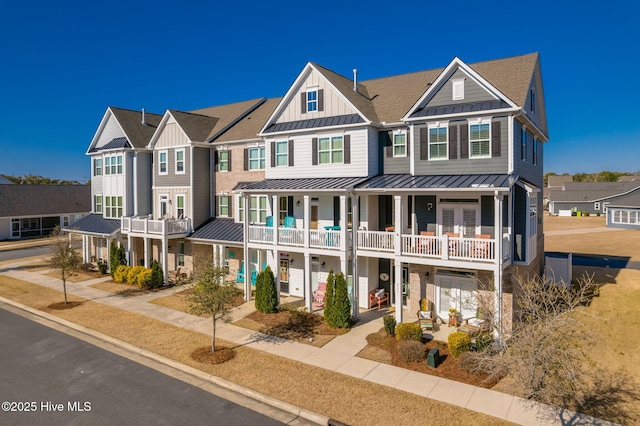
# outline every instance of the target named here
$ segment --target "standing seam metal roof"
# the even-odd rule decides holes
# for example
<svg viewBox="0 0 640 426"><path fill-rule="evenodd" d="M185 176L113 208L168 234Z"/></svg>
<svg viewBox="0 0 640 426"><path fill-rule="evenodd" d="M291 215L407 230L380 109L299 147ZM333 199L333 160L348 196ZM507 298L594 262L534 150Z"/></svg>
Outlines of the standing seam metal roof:
<svg viewBox="0 0 640 426"><path fill-rule="evenodd" d="M482 175L478 174L470 175L424 175L418 176L407 174L389 174L387 175L379 175L368 180L356 186L356 191L361 190L404 189L428 189L432 190L437 189L447 190L454 189L486 189L507 188L511 187L517 178L517 176L501 174L492 174Z"/></svg>
<svg viewBox="0 0 640 426"><path fill-rule="evenodd" d="M258 182L236 186L234 190L240 189L248 192L271 191L303 191L308 192L322 190L340 190L345 191L353 189L356 185L368 179L365 177L341 177L339 178L311 178L289 179L268 179Z"/></svg>
<svg viewBox="0 0 640 426"><path fill-rule="evenodd" d="M242 243L244 240L243 223L235 223L234 219L228 218L214 218L197 229L188 239L195 239L232 242Z"/></svg>
<svg viewBox="0 0 640 426"><path fill-rule="evenodd" d="M121 222L119 219L106 219L100 214L90 214L75 222L71 226L65 227L62 229L78 231L84 233L107 235L113 234L120 230Z"/></svg>

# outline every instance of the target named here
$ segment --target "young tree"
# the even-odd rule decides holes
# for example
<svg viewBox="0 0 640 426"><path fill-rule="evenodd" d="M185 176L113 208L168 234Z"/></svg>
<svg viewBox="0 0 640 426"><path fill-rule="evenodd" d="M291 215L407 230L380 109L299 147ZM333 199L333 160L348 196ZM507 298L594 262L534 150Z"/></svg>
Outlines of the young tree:
<svg viewBox="0 0 640 426"><path fill-rule="evenodd" d="M196 282L192 293L188 296L189 308L191 312L198 315L202 314L211 315L212 321L212 329L211 352L215 352L215 343L216 327L217 321L221 320L227 323L231 321L230 312L232 308L231 303L238 292L231 282L226 282L225 279L228 273L227 269L209 259L205 264L204 260L201 265L197 268Z"/></svg>
<svg viewBox="0 0 640 426"><path fill-rule="evenodd" d="M120 246L116 245L115 241L112 241L110 248L110 270L112 279L119 265L127 265L126 258L126 254L124 246Z"/></svg>
<svg viewBox="0 0 640 426"><path fill-rule="evenodd" d="M164 275L163 270L160 266L156 260L153 260L151 265L152 275L151 273L150 288L158 288L163 286L164 282Z"/></svg>
<svg viewBox="0 0 640 426"><path fill-rule="evenodd" d="M333 303L332 314L328 323L333 328L349 328L351 325L351 307L346 279L342 272L335 276L335 292L332 303Z"/></svg>
<svg viewBox="0 0 640 426"><path fill-rule="evenodd" d="M49 262L51 267L60 271L63 283L64 301L67 305L66 280L69 273L81 263L81 258L77 251L72 248L69 240L60 234L60 227L56 226L50 235L51 243L51 250L52 256Z"/></svg>
<svg viewBox="0 0 640 426"><path fill-rule="evenodd" d="M324 316L325 320L328 324L332 324L332 318L334 313L335 289L335 276L332 268L331 268L328 275L326 282L326 292L325 297Z"/></svg>
<svg viewBox="0 0 640 426"><path fill-rule="evenodd" d="M278 311L278 301L275 277L270 267L267 265L266 269L258 274L256 280L255 306L258 311L264 313L274 313Z"/></svg>

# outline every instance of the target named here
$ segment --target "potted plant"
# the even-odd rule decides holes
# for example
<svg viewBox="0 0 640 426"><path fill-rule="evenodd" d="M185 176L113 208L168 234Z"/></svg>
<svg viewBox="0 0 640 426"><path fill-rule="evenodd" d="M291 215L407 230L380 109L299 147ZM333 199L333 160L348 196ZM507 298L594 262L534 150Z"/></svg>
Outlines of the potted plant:
<svg viewBox="0 0 640 426"><path fill-rule="evenodd" d="M449 326L454 325L452 326L457 326L457 316L458 312L456 308L452 307L448 309L449 321Z"/></svg>

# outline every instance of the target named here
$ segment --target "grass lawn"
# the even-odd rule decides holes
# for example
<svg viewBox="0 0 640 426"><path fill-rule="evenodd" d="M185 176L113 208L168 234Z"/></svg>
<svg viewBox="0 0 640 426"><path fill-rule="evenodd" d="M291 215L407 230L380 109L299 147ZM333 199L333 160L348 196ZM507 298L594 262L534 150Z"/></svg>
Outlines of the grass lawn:
<svg viewBox="0 0 640 426"><path fill-rule="evenodd" d="M475 412L329 371L245 347L235 347L235 357L228 362L214 365L198 363L192 359L191 352L195 349L210 344L210 336L190 331L136 314L76 298L71 298L82 303L73 309L65 310L50 310L48 306L63 299L61 292L6 277L0 275L0 295L96 330L209 373L282 400L323 414L350 425L409 424L421 423L426 419L432 424L447 424L453 422L457 424L492 425L511 424L502 420ZM220 341L221 346L232 346L229 342Z"/></svg>

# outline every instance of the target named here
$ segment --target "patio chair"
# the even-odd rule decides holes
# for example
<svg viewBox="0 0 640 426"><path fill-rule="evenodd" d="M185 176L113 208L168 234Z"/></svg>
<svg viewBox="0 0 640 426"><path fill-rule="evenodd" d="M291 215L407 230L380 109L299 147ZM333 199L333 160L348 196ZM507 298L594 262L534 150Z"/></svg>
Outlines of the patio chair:
<svg viewBox="0 0 640 426"><path fill-rule="evenodd" d="M243 261L240 265L239 269L236 272L236 282L239 283L244 283L244 275L245 277L244 270L244 263Z"/></svg>
<svg viewBox="0 0 640 426"><path fill-rule="evenodd" d="M437 240L429 238L425 238L420 240L420 252L424 254L437 254ZM429 237L434 237L436 232L429 231L420 231L420 236Z"/></svg>
<svg viewBox="0 0 640 426"><path fill-rule="evenodd" d="M490 258L490 249L491 245L489 241L478 241L474 243L474 257L481 259L486 259ZM477 239L484 239L491 240L491 235L489 234L476 234L475 237Z"/></svg>
<svg viewBox="0 0 640 426"><path fill-rule="evenodd" d="M382 304L389 301L389 293L382 289L374 289L369 292L369 301L368 305L370 310L376 303L378 306L378 310L380 310Z"/></svg>
<svg viewBox="0 0 640 426"><path fill-rule="evenodd" d="M432 311L418 311L417 314L418 319L418 323L421 329L432 330L434 329L434 320Z"/></svg>
<svg viewBox="0 0 640 426"><path fill-rule="evenodd" d="M313 307L324 307L326 299L326 286L327 286L326 282L319 282L317 290L313 291Z"/></svg>

